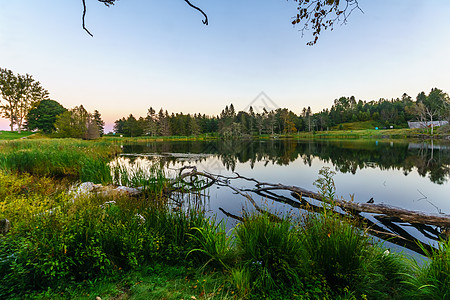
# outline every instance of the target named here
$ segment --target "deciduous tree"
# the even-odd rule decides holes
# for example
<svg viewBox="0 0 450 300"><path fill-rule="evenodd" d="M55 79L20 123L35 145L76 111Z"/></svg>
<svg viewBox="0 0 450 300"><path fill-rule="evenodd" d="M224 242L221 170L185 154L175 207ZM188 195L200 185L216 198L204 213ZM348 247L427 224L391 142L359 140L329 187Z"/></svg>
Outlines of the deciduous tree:
<svg viewBox="0 0 450 300"><path fill-rule="evenodd" d="M2 112L2 116L10 120L11 131L13 131L13 127L16 123L19 134L23 127L23 123L30 109L38 103L39 101L48 99L48 91L43 88L38 81L35 81L31 75L27 74L25 75L15 74L10 70L0 68L0 91L3 100L0 108Z"/></svg>
<svg viewBox="0 0 450 300"><path fill-rule="evenodd" d="M36 107L32 108L29 112L26 118L28 130L38 129L41 130L45 133L50 133L55 130L55 124L57 116L67 111L61 104L54 100L48 100L46 99L39 102Z"/></svg>

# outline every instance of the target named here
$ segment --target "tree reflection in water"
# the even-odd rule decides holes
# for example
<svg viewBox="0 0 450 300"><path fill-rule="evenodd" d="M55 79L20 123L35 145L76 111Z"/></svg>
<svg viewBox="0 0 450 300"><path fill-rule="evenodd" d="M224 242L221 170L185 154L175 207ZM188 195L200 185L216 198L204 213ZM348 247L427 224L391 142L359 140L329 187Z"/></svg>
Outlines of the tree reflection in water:
<svg viewBox="0 0 450 300"><path fill-rule="evenodd" d="M402 170L405 175L415 170L423 177L428 177L433 183L442 184L450 180L450 142L437 142L432 140L407 142L401 141L366 140L306 140L284 139L273 139L256 141L248 140L185 141L163 142L151 142L143 144L130 144L123 147L124 153L134 153L163 154L166 158L160 161L161 167L168 167L180 159L173 153L194 154L188 159L192 162L199 163L205 162L209 154L218 158L227 170L234 171L237 163L249 163L252 169L256 162L262 162L280 165L287 165L300 158L305 165L311 166L312 159L319 159L328 163L332 163L336 170L342 173L356 173L358 169L373 168L378 168L382 170ZM195 154L203 154L202 156L195 156Z"/></svg>

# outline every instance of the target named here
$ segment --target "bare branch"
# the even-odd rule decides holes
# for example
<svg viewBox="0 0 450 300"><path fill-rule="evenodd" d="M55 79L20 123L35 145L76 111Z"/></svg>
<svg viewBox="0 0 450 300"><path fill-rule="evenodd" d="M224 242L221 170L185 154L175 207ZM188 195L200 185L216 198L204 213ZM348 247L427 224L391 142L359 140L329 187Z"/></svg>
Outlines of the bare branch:
<svg viewBox="0 0 450 300"><path fill-rule="evenodd" d="M202 24L208 25L208 19L207 15L203 12L203 10L198 7L191 4L188 0L184 0L188 5L197 10L201 13L202 13L205 18L205 20L201 21L204 23Z"/></svg>
<svg viewBox="0 0 450 300"><path fill-rule="evenodd" d="M82 0L83 7L82 24L83 29L92 37L93 37L92 33L86 28L85 23L85 17L87 9L86 6L85 0Z"/></svg>
<svg viewBox="0 0 450 300"><path fill-rule="evenodd" d="M83 7L82 22L82 27L92 38L93 36L93 34L86 28L85 23L85 17L87 10L86 3L85 1L87 0L82 0ZM196 6L192 4L191 4L189 0L184 0L188 5L201 13L202 13L205 18L206 19L202 20L203 24L208 25L208 18L206 14L203 10ZM100 2L104 4L108 7L111 7L109 6L114 5L117 0L97 0Z"/></svg>

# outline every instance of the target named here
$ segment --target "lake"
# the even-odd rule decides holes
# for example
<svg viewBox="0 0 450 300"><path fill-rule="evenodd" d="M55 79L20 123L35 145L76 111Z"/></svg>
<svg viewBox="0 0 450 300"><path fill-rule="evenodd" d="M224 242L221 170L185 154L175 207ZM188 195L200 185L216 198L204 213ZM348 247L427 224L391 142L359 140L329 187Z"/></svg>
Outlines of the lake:
<svg viewBox="0 0 450 300"><path fill-rule="evenodd" d="M119 160L129 165L138 164L158 164L170 172L175 169L185 166L196 166L198 170L231 177L235 171L243 176L255 178L259 181L297 186L314 191L318 191L314 183L319 177L319 171L325 166L336 172L334 178L337 196L348 200L352 199L356 202L366 202L373 197L374 203L390 205L407 209L437 214L450 214L450 142L427 140L370 140L366 139L354 140L317 140L271 139L269 140L256 140L175 141L122 144L123 154ZM222 186L212 186L207 192L206 211L220 219L227 217L219 208L231 214L242 215L242 209L253 210L254 208L245 198ZM262 206L273 212L282 213L299 211L291 206L252 194L254 198ZM426 242L436 243L427 234L407 224L393 224L401 226L407 233ZM242 180L238 180L231 183L238 187L252 187L252 183ZM370 220L385 227L390 225L382 224L368 214ZM234 227L234 220L228 220L228 228ZM279 193L286 197L290 197L289 193Z"/></svg>

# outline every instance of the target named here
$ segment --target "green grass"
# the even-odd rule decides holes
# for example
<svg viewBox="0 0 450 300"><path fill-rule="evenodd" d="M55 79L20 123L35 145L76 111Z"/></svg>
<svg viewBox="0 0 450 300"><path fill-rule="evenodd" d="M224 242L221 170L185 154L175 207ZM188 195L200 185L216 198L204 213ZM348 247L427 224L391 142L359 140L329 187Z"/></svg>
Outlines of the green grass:
<svg viewBox="0 0 450 300"><path fill-rule="evenodd" d="M51 289L41 292L36 292L23 298L28 299L73 299L86 300L98 297L102 299L129 299L133 300L162 299L172 300L187 299L217 299L235 299L235 292L232 288L225 275L220 272L198 272L197 269L186 267L157 264L151 267L146 267L111 278L106 278L98 280L91 280L83 282L61 289Z"/></svg>
<svg viewBox="0 0 450 300"><path fill-rule="evenodd" d="M68 181L55 180L54 176L84 175L97 176L110 169L102 169L102 158L110 157L117 148L109 143L68 140L23 140L0 143L0 217L11 220L12 230L5 236L0 236L0 298L71 299L91 299L98 295L103 299L122 297L133 299L255 299L397 299L419 295L425 299L444 299L450 288L450 263L448 242L441 245L440 249L429 253L430 262L423 266L413 265L402 256L386 252L350 220L328 212L307 215L302 218L275 218L271 215L246 214L243 222L230 232L225 232L225 225L205 216L204 211L191 209L172 210L165 205L163 191L168 180L162 170L155 169L149 178L138 172L137 176L122 170L127 182L132 185L153 184L141 197L90 195L74 199L66 191ZM335 191L332 172L324 168L315 184L325 198L332 198ZM47 163L45 169L32 162ZM72 159L68 165L63 164L66 158Z"/></svg>
<svg viewBox="0 0 450 300"><path fill-rule="evenodd" d="M422 247L422 249L430 260L423 266L419 266L416 262L415 266L415 273L411 274L408 274L408 283L413 287L409 292L409 296L416 296L422 299L450 299L450 241L443 241L439 246L439 250L433 250L430 252Z"/></svg>
<svg viewBox="0 0 450 300"><path fill-rule="evenodd" d="M18 132L14 131L15 132L7 131L0 131L0 140L12 140L24 138L29 137L29 136L34 134L33 132L23 131L19 134Z"/></svg>
<svg viewBox="0 0 450 300"><path fill-rule="evenodd" d="M207 133L209 134L204 134L189 136L150 136L128 137L120 137L120 135L112 135L102 136L102 140L110 142L131 143L141 142L158 141L156 142L165 141L190 141L209 140L218 138L217 133Z"/></svg>
<svg viewBox="0 0 450 300"><path fill-rule="evenodd" d="M59 140L54 140L46 139L44 140L25 140L11 141L0 143L0 169L13 172L28 173L36 176L55 177L59 178L70 177L84 181L92 181L96 183L107 183L111 182L111 176L108 164L109 160L119 151L119 147L113 144L105 142L87 141L69 139Z"/></svg>

